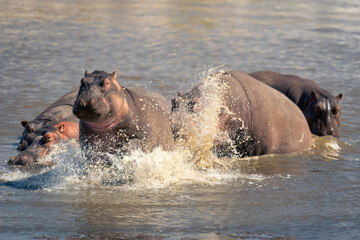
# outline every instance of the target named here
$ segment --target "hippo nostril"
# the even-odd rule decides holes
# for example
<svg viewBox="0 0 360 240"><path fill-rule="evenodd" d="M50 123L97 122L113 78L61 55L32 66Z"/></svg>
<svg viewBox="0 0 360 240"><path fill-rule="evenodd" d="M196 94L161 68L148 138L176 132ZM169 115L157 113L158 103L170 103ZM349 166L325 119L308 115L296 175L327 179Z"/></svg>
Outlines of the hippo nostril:
<svg viewBox="0 0 360 240"><path fill-rule="evenodd" d="M86 105L85 101L82 99L79 100L79 104L81 107L85 107Z"/></svg>

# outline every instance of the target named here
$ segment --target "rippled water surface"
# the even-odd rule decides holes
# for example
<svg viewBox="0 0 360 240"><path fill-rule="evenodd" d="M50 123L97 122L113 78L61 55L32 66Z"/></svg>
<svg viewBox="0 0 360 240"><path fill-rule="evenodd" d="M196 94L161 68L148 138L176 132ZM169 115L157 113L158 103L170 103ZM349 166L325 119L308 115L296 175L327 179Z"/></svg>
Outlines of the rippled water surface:
<svg viewBox="0 0 360 240"><path fill-rule="evenodd" d="M360 125L360 2L351 0L289 1L258 0L254 1L210 0L186 1L182 0L126 1L0 1L0 114L0 239L22 239L77 236L81 238L113 234L156 236L177 239L184 237L203 239L272 239L278 237L302 239L360 239ZM49 159L57 162L55 166L38 168L11 167L5 163L14 153L22 131L20 120L31 120L52 102L77 86L86 69L112 71L117 68L119 84L145 87L163 94L170 99L177 91L190 90L193 85L201 81L205 73L214 68L249 72L268 69L284 73L296 74L316 81L335 95L343 92L341 134L340 141L330 137L315 137L313 147L302 154L266 156L246 159L226 159L206 158L207 168L195 167L191 152L182 148L168 154L158 149L148 155L137 151L124 159L113 159L124 168L132 181L125 184L111 184L118 177L100 170L85 178L81 173L81 155L75 142L59 146ZM105 176L111 183L102 183Z"/></svg>

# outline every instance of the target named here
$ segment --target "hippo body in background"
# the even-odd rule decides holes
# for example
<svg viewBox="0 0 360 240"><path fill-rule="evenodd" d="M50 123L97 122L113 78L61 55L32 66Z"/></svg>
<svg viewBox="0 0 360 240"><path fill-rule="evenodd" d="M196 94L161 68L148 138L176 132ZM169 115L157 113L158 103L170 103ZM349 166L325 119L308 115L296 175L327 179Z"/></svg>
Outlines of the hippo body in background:
<svg viewBox="0 0 360 240"><path fill-rule="evenodd" d="M174 141L169 120L168 115L157 100L157 95L152 95L155 97L149 97L149 91L129 88L124 88L120 86L116 79L116 70L111 74L101 71L95 71L90 74L86 71L85 76L81 79L81 83L78 95L74 105L73 112L80 120L80 140L81 146L85 153L86 158L90 161L95 161L99 160L98 153L104 153L127 152L134 149L138 149L148 152L152 150L156 147L161 147L165 150L173 149Z"/></svg>
<svg viewBox="0 0 360 240"><path fill-rule="evenodd" d="M33 120L29 122L25 121L20 122L24 128L20 142L17 149L21 152L16 156L11 157L8 163L16 165L34 165L42 158L49 153L50 147L53 144L74 139L78 139L79 120L72 113L73 104L75 100L78 91L77 89L68 93L56 101L47 108Z"/></svg>
<svg viewBox="0 0 360 240"><path fill-rule="evenodd" d="M156 100L157 104L164 110L167 115L170 115L171 111L171 103L166 97L159 93L147 90L143 88L139 87L126 87L126 89L128 89L133 92L146 96L149 98Z"/></svg>
<svg viewBox="0 0 360 240"><path fill-rule="evenodd" d="M304 114L312 133L319 136L330 135L338 138L339 136L338 130L341 120L340 112L341 108L339 103L342 97L341 93L335 97L327 91L321 88L312 80L293 75L286 75L270 71L260 71L251 73L248 74L258 80L263 82L284 94L298 106Z"/></svg>
<svg viewBox="0 0 360 240"><path fill-rule="evenodd" d="M219 130L227 133L232 142L231 148L228 143L214 142L214 148L218 155L223 155L234 154L241 157L267 154L290 153L297 152L305 150L311 146L312 140L311 133L303 114L297 106L282 94L274 89L242 72L231 71L220 74L219 81L227 87L222 99L223 105L229 111L222 111L219 115ZM182 121L182 112L181 108L185 108L189 112L194 112L201 111L201 90L198 86L188 93L180 95L172 101L173 105L171 117L173 122L175 131L179 128L178 123ZM200 109L195 106L199 104Z"/></svg>

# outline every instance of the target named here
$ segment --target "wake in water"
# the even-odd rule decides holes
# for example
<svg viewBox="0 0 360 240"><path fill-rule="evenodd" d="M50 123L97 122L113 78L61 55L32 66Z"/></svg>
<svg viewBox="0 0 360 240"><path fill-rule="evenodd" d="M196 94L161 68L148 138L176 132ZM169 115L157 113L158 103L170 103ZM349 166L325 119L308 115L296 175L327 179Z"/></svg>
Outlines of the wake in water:
<svg viewBox="0 0 360 240"><path fill-rule="evenodd" d="M335 160L340 159L341 152L341 148L339 144L339 140L331 136L324 136L320 137L313 135L313 147L307 152L312 155L317 155L321 156L326 160Z"/></svg>

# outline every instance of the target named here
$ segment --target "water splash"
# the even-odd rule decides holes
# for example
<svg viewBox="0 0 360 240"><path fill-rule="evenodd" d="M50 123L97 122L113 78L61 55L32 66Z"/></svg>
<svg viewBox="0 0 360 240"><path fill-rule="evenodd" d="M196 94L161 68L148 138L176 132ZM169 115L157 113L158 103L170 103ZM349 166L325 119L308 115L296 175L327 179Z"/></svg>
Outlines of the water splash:
<svg viewBox="0 0 360 240"><path fill-rule="evenodd" d="M178 139L179 145L183 146L191 152L194 164L199 168L202 169L212 168L217 165L221 165L220 161L213 152L214 142L219 141L223 143L229 143L231 146L231 141L228 135L224 132L219 131L219 127L220 121L219 116L222 112L226 112L227 108L223 104L223 98L227 88L225 84L221 83L220 79L224 72L224 71L218 68L213 68L208 71L203 73L203 81L198 85L199 97L195 96L196 102L196 110L192 112L190 111L181 112L182 123L179 131L182 138Z"/></svg>
<svg viewBox="0 0 360 240"><path fill-rule="evenodd" d="M41 165L21 168L17 168L13 171L8 171L0 176L0 181L4 185L15 188L32 190L36 190L53 187L63 182L66 177L73 175L79 176L80 165L83 163L78 143L73 140L67 143L59 144L54 145L50 154L40 161Z"/></svg>
<svg viewBox="0 0 360 240"><path fill-rule="evenodd" d="M313 135L313 145L309 152L312 155L318 155L322 156L325 160L336 160L341 158L341 148L339 144L339 140L331 136L324 136L320 137Z"/></svg>
<svg viewBox="0 0 360 240"><path fill-rule="evenodd" d="M55 188L59 189L74 188L85 188L91 186L125 186L129 188L162 188L177 184L221 184L236 179L263 180L263 176L254 174L244 174L239 171L238 162L243 160L235 157L231 158L226 157L218 158L213 150L214 141L231 142L229 137L226 133L219 131L219 114L228 111L223 105L223 99L227 86L219 81L224 71L218 68L213 68L203 74L199 89L201 93L199 103L200 110L185 116L186 125L181 130L186 137L178 140L176 150L171 152L164 151L158 147L148 154L138 150L124 156L119 153L111 154L105 153L104 157L112 162L111 166L89 164L85 162L79 146L75 141L54 146L50 155L43 160L41 164L56 163L52 166L49 166L34 174L16 170L0 176L11 187L32 189Z"/></svg>
<svg viewBox="0 0 360 240"><path fill-rule="evenodd" d="M238 178L262 179L252 174L245 175L232 170L221 168L208 168L204 170L196 166L194 159L194 154L188 149L180 147L176 150L171 152L164 151L160 148L155 149L149 153L145 153L139 150L135 151L128 155L124 156L120 156L117 154L107 154L113 163L112 167L95 166L85 163L78 145L76 144L66 143L57 145L53 152L43 160L44 163L49 162L55 162L53 166L48 166L36 169L32 171L21 170L18 168L12 171L8 171L0 175L0 182L7 186L20 189L35 190L46 189L53 190L95 187L121 186L133 189L152 189L168 187L173 185L186 184L205 184L212 185L223 184Z"/></svg>

